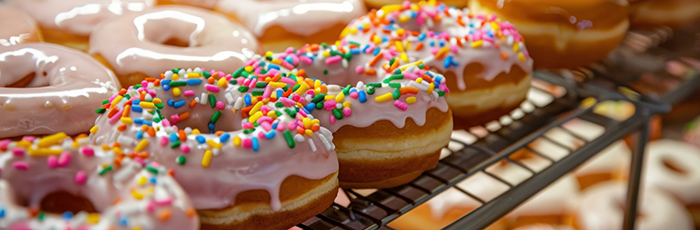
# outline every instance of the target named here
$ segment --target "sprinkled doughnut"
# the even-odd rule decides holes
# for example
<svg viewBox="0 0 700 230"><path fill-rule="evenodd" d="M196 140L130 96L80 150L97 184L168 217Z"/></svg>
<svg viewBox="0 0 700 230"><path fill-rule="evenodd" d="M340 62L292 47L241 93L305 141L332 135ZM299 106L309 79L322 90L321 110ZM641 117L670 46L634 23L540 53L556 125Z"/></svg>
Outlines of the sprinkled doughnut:
<svg viewBox="0 0 700 230"><path fill-rule="evenodd" d="M5 229L168 229L199 229L199 221L191 201L165 168L154 162L145 164L112 149L89 145L86 137L82 136L73 140L64 133L59 133L40 138L26 136L20 141L0 140L0 228ZM90 203L71 202L79 197L85 199ZM70 196L72 200L64 200ZM75 212L69 210L80 210Z"/></svg>
<svg viewBox="0 0 700 230"><path fill-rule="evenodd" d="M24 12L15 9L0 5L0 29L0 45L5 46L30 42L39 42L43 40L36 21Z"/></svg>
<svg viewBox="0 0 700 230"><path fill-rule="evenodd" d="M450 111L444 96L448 92L445 78L441 75L427 70L427 66L419 63L410 64L399 67L399 62L390 51L373 47L337 42L336 46L309 45L296 49L291 48L282 53L276 54L268 53L262 60L252 61L239 74L249 75L256 74L262 78L273 77L281 73L307 76L317 80L304 82L296 81L286 81L293 85L292 90L303 99L305 109L319 119L322 127L327 127L333 134L340 165L339 178L342 187L391 187L409 182L424 171L433 168L437 163L441 149L448 144L453 125ZM270 91L275 94L285 93Z"/></svg>
<svg viewBox="0 0 700 230"><path fill-rule="evenodd" d="M173 170L175 178L192 199L201 219L203 228L230 229L254 229L262 227L273 229L288 228L321 212L333 202L338 188L337 175L338 165L331 132L319 125L319 121L301 108L300 97L296 95L267 94L255 86L265 84L270 90L291 89L283 84L292 78L303 81L305 77L277 78L264 81L253 74L245 76L238 74L233 75L217 71L206 71L197 68L168 70L157 78L148 78L141 83L122 90L103 105L98 112L102 113L91 132L90 139L93 144L111 146L116 142L123 153L132 154L158 162Z"/></svg>
<svg viewBox="0 0 700 230"><path fill-rule="evenodd" d="M247 26L254 34L268 51L280 52L289 47L300 47L304 44L330 42L337 40L337 36L349 22L367 12L361 0L311 0L271 1L249 0L220 0L214 10L223 13Z"/></svg>
<svg viewBox="0 0 700 230"><path fill-rule="evenodd" d="M628 4L626 0L581 0L571 1L549 0L513 0L505 1L483 0L469 0L469 8L475 12L497 15L515 25L525 39L529 50L535 62L534 69L554 69L583 67L606 57L609 52L616 48L625 36L629 27L629 21L627 15Z"/></svg>
<svg viewBox="0 0 700 230"><path fill-rule="evenodd" d="M81 50L86 51L88 47L89 37L92 30L101 22L127 12L141 11L153 5L153 0L130 0L126 1L96 0L68 1L60 0L7 0L8 5L12 6L25 12L38 21L42 34L47 42L55 43Z"/></svg>
<svg viewBox="0 0 700 230"><path fill-rule="evenodd" d="M376 8L378 9L386 5L395 4L400 4L405 1L403 0L364 0L368 7L371 8ZM466 6L468 1L462 0L440 0L440 2L444 3L449 6L458 8L462 8ZM411 2L418 2L421 0L411 0ZM436 1L434 0L430 0L434 2Z"/></svg>
<svg viewBox="0 0 700 230"><path fill-rule="evenodd" d="M359 18L350 24L340 36L345 42L356 42L363 46L380 47L389 50L393 55L385 58L395 57L402 62L422 60L424 64L437 72L445 75L451 94L446 97L454 115L456 126L466 128L495 120L517 108L525 98L529 89L533 62L524 46L522 38L511 24L495 17L481 14L475 14L466 9L451 8L441 3L429 2L411 3L407 1L400 5L390 5Z"/></svg>
<svg viewBox="0 0 700 230"><path fill-rule="evenodd" d="M230 72L234 71L244 65L244 61L260 51L261 47L253 35L241 25L219 14L199 8L186 6L161 6L147 9L141 12L126 14L104 23L97 27L91 35L89 53L109 67L115 72L124 86L137 84L147 77L158 76L162 70L171 68L175 66L196 66Z"/></svg>
<svg viewBox="0 0 700 230"><path fill-rule="evenodd" d="M91 57L79 51L57 45L45 43L29 43L10 46L0 46L0 118L0 138L27 135L43 135L55 133L61 131L71 135L87 132L92 126L97 115L91 111L100 106L101 101L105 100L117 92L120 86L113 73Z"/></svg>

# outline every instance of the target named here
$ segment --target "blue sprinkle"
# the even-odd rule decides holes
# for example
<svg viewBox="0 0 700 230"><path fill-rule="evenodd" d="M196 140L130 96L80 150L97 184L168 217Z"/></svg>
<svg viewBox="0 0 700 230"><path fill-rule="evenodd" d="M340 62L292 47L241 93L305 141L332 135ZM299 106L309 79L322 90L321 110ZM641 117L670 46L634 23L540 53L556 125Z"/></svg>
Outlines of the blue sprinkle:
<svg viewBox="0 0 700 230"><path fill-rule="evenodd" d="M178 108L182 107L182 106L186 105L186 102L183 100L179 101L173 103L173 107L177 109Z"/></svg>
<svg viewBox="0 0 700 230"><path fill-rule="evenodd" d="M165 85L168 85L169 87L169 83L173 80L161 80L161 86L165 87Z"/></svg>
<svg viewBox="0 0 700 230"><path fill-rule="evenodd" d="M305 108L302 108L302 109L305 113L310 114L311 112Z"/></svg>
<svg viewBox="0 0 700 230"><path fill-rule="evenodd" d="M152 126L152 122L150 121L142 120L142 124L144 124L148 126Z"/></svg>
<svg viewBox="0 0 700 230"><path fill-rule="evenodd" d="M269 132L265 135L267 139L271 139L275 137L276 133L275 131L270 131L272 132Z"/></svg>
<svg viewBox="0 0 700 230"><path fill-rule="evenodd" d="M188 85L197 85L201 84L203 80L199 78L195 78L191 79L188 79L187 82Z"/></svg>
<svg viewBox="0 0 700 230"><path fill-rule="evenodd" d="M5 210L6 209L2 208L0 210L0 218L4 218L5 216Z"/></svg>
<svg viewBox="0 0 700 230"><path fill-rule="evenodd" d="M157 178L155 177L151 177L150 180L151 183L153 184L157 183Z"/></svg>
<svg viewBox="0 0 700 230"><path fill-rule="evenodd" d="M444 47L445 43L443 40L440 40L439 42L439 46L442 47Z"/></svg>
<svg viewBox="0 0 700 230"><path fill-rule="evenodd" d="M421 33L418 37L418 38L420 41L424 41L424 40L426 37L427 36L426 33Z"/></svg>
<svg viewBox="0 0 700 230"><path fill-rule="evenodd" d="M141 125L144 123L144 120L140 118L136 119L135 118L133 122L136 124Z"/></svg>
<svg viewBox="0 0 700 230"><path fill-rule="evenodd" d="M179 140L179 138L177 134L175 133L171 133L169 138L170 142L174 142L178 140Z"/></svg>
<svg viewBox="0 0 700 230"><path fill-rule="evenodd" d="M120 217L120 224L123 226L128 226L128 220L124 217Z"/></svg>
<svg viewBox="0 0 700 230"><path fill-rule="evenodd" d="M374 49L373 51L373 55L375 55L375 56L379 54L381 50L379 49Z"/></svg>
<svg viewBox="0 0 700 230"><path fill-rule="evenodd" d="M140 131L136 133L136 138L138 139L142 139L143 137L143 133L144 132Z"/></svg>
<svg viewBox="0 0 700 230"><path fill-rule="evenodd" d="M202 144L206 142L206 141L205 137L200 135L201 136L197 136L196 139L200 144Z"/></svg>
<svg viewBox="0 0 700 230"><path fill-rule="evenodd" d="M141 103L140 99L134 99L136 100L132 101L132 105L139 105L140 101Z"/></svg>
<svg viewBox="0 0 700 230"><path fill-rule="evenodd" d="M284 93L284 90L280 89L277 89L276 93L276 97L279 98L281 98Z"/></svg>
<svg viewBox="0 0 700 230"><path fill-rule="evenodd" d="M448 57L443 61L443 64L444 68L449 68L452 63L453 58L450 54L450 56L446 56Z"/></svg>
<svg viewBox="0 0 700 230"><path fill-rule="evenodd" d="M259 150L259 146L258 139L255 137L253 137L252 140L252 147L254 151L258 151Z"/></svg>
<svg viewBox="0 0 700 230"><path fill-rule="evenodd" d="M358 90L357 89L353 87L354 88L351 88L349 92L351 93L354 92L358 92Z"/></svg>
<svg viewBox="0 0 700 230"><path fill-rule="evenodd" d="M268 68L271 69L273 69L280 70L280 66L273 64L269 64Z"/></svg>
<svg viewBox="0 0 700 230"><path fill-rule="evenodd" d="M131 110L135 112L139 112L139 113L143 111L142 107L141 107L138 105L132 105Z"/></svg>
<svg viewBox="0 0 700 230"><path fill-rule="evenodd" d="M214 129L215 127L213 123L209 122L208 125L208 127L210 131L210 133L214 133L215 131Z"/></svg>
<svg viewBox="0 0 700 230"><path fill-rule="evenodd" d="M313 111L315 109L316 105L316 104L312 102L303 107L305 108L305 109L309 111Z"/></svg>
<svg viewBox="0 0 700 230"><path fill-rule="evenodd" d="M366 45L363 47L362 52L367 53L367 49L371 47L367 44L368 45Z"/></svg>
<svg viewBox="0 0 700 230"><path fill-rule="evenodd" d="M71 219L73 216L73 214L69 211L67 211L62 214L62 218L66 219L67 220Z"/></svg>
<svg viewBox="0 0 700 230"><path fill-rule="evenodd" d="M251 99L252 101L250 94L245 94L244 99L244 103L245 101L246 106L250 106L251 104Z"/></svg>
<svg viewBox="0 0 700 230"><path fill-rule="evenodd" d="M365 91L363 90L364 91L359 91L359 95L358 98L361 103L365 103L367 100L367 96Z"/></svg>
<svg viewBox="0 0 700 230"><path fill-rule="evenodd" d="M277 129L277 128L279 124L279 122L275 122L277 123L272 124L271 128L272 126L272 129Z"/></svg>
<svg viewBox="0 0 700 230"><path fill-rule="evenodd" d="M218 138L220 139L220 143L224 143L228 141L230 137L230 134L228 133L224 133Z"/></svg>
<svg viewBox="0 0 700 230"><path fill-rule="evenodd" d="M434 41L430 41L430 43L429 43L431 47L434 47L435 46L435 42Z"/></svg>
<svg viewBox="0 0 700 230"><path fill-rule="evenodd" d="M175 102L171 99L170 98L167 102L168 105L172 107L173 106L173 102Z"/></svg>
<svg viewBox="0 0 700 230"><path fill-rule="evenodd" d="M289 63L289 64L293 64L293 58L292 60L291 56L287 56L285 59L285 61Z"/></svg>
<svg viewBox="0 0 700 230"><path fill-rule="evenodd" d="M166 91L168 91L171 87L167 84L165 84L161 83L162 88Z"/></svg>
<svg viewBox="0 0 700 230"><path fill-rule="evenodd" d="M382 41L385 42L389 41L388 40L388 38L386 37L382 37Z"/></svg>

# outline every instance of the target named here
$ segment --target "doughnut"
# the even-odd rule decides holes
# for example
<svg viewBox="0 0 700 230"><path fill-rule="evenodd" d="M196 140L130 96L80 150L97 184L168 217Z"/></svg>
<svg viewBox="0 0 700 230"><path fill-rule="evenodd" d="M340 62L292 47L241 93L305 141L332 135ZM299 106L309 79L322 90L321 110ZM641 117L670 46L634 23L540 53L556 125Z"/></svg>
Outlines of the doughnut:
<svg viewBox="0 0 700 230"><path fill-rule="evenodd" d="M683 138L685 142L700 148L700 131L699 127L700 121L700 117L697 117L691 122L687 124L684 128L684 133Z"/></svg>
<svg viewBox="0 0 700 230"><path fill-rule="evenodd" d="M553 183L509 213L506 217L509 223L509 227L513 228L535 224L541 224L560 225L565 224L566 220L570 218L570 211L576 207L576 201L580 198L579 187L575 176L568 174Z"/></svg>
<svg viewBox="0 0 700 230"><path fill-rule="evenodd" d="M90 34L99 23L105 20L124 13L134 11L140 11L153 5L153 0L138 0L120 1L98 0L68 1L60 0L7 0L6 2L11 6L25 12L35 19L38 23L45 41L62 45L84 51L87 51Z"/></svg>
<svg viewBox="0 0 700 230"><path fill-rule="evenodd" d="M495 17L479 14L474 14L467 9L461 10L448 7L443 3L427 2L415 3L404 2L404 4L386 6L378 11L374 11L352 22L341 34L341 39L347 42L353 42L370 47L379 47L389 50L402 61L416 61L420 60L436 72L445 75L451 94L446 97L455 117L456 127L467 128L495 120L517 108L525 98L530 87L532 62L520 36L512 25Z"/></svg>
<svg viewBox="0 0 700 230"><path fill-rule="evenodd" d="M189 197L168 173L167 169L155 162L145 163L133 158L121 156L110 148L105 149L89 144L86 137L82 136L72 139L65 133L57 133L40 138L26 136L21 141L0 140L0 212L0 228L6 229L173 229L194 230L199 228L199 220Z"/></svg>
<svg viewBox="0 0 700 230"><path fill-rule="evenodd" d="M333 134L340 165L339 177L341 188L388 188L409 182L426 170L434 168L437 163L441 151L449 142L453 125L451 113L444 97L448 91L445 77L437 73L428 71L428 67L418 62L400 66L393 52L375 47L362 47L353 43L344 43L339 41L334 45L307 45L298 49L289 48L285 52L276 54L268 53L259 60L247 64L246 73L267 71L269 75L282 68L284 72L298 73L319 80L301 83L295 92L306 100L305 108L320 120L320 125L329 129Z"/></svg>
<svg viewBox="0 0 700 230"><path fill-rule="evenodd" d="M677 28L700 18L700 1L692 0L645 0L631 3L629 11L631 26L637 28L645 28L663 26L669 26Z"/></svg>
<svg viewBox="0 0 700 230"><path fill-rule="evenodd" d="M240 71L235 72L236 76L219 71L196 69L169 69L159 77L146 79L139 84L123 89L103 105L98 111L101 115L97 119L89 137L92 144L110 147L116 142L123 153L155 161L173 170L174 178L190 196L199 215L203 229L280 229L287 228L304 221L328 208L335 198L338 186L337 174L338 162L334 150L332 133L319 125L319 121L300 107L299 97L263 93L258 86L275 91L282 88L290 78L278 78L266 81L258 80L257 74L240 75ZM297 80L305 81L304 77L296 76Z"/></svg>
<svg viewBox="0 0 700 230"><path fill-rule="evenodd" d="M120 87L119 83L113 73L91 57L79 51L53 44L43 43L28 43L9 46L0 46L0 117L0 138L28 135L43 135L55 133L61 131L71 135L87 132L92 126L97 115L91 110L100 106L101 102L117 92Z"/></svg>
<svg viewBox="0 0 700 230"><path fill-rule="evenodd" d="M157 5L162 5L177 4L195 6L204 8L208 9L212 9L215 7L219 0L156 0Z"/></svg>
<svg viewBox="0 0 700 230"><path fill-rule="evenodd" d="M686 143L679 141L667 139L664 139L651 142L647 145L647 149L645 157L642 184L648 188L657 188L669 193L682 202L686 208L696 220L694 225L700 227L700 199L700 195L696 192L700 187L700 169L696 168L700 161L700 149Z"/></svg>
<svg viewBox="0 0 700 230"><path fill-rule="evenodd" d="M378 9L386 5L399 4L403 3L405 1L403 0L364 0L364 1L368 7L369 8L373 8ZM459 8L463 8L467 6L467 1L461 0L443 0L439 1L449 6ZM419 2L419 0L411 0L411 2Z"/></svg>
<svg viewBox="0 0 700 230"><path fill-rule="evenodd" d="M472 11L498 15L498 16L513 23L525 39L529 51L535 62L534 69L551 69L583 67L603 58L621 42L627 32L629 25L627 14L628 2L620 0L588 0L568 1L546 0L515 0L505 1L483 0L470 0L469 7Z"/></svg>
<svg viewBox="0 0 700 230"><path fill-rule="evenodd" d="M587 230L590 229L621 229L623 225L626 190L627 190L626 183L622 182L614 182L610 181L595 185L587 190L583 195L580 201L580 205L576 210L573 222L575 229ZM683 205L674 199L669 195L656 189L650 189L641 191L635 229L646 230L669 229L693 229L692 217L684 210Z"/></svg>
<svg viewBox="0 0 700 230"><path fill-rule="evenodd" d="M43 41L37 22L27 14L19 10L0 5L0 28L4 28L0 33L0 46L6 46L31 42L39 42Z"/></svg>
<svg viewBox="0 0 700 230"><path fill-rule="evenodd" d="M294 1L270 1L248 0L220 0L214 10L225 14L241 23L251 30L267 50L275 52L282 52L288 47L300 47L306 44L317 43L330 43L337 40L337 36L347 24L356 18L366 13L365 7L362 0L316 0Z"/></svg>
<svg viewBox="0 0 700 230"><path fill-rule="evenodd" d="M144 78L159 75L162 70L177 66L200 67L229 72L233 72L244 65L245 61L260 51L261 47L255 38L240 24L232 22L222 15L196 7L180 6L161 6L150 8L138 13L127 14L104 23L97 27L91 36L89 53L112 69L119 78L122 84L126 86L140 83Z"/></svg>

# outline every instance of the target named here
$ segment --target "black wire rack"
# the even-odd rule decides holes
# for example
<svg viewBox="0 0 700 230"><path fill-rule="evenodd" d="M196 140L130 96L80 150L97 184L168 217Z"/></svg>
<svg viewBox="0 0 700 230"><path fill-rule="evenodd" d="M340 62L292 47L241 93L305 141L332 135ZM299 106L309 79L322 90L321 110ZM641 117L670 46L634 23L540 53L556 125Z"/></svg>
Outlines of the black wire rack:
<svg viewBox="0 0 700 230"><path fill-rule="evenodd" d="M528 100L518 109L498 121L466 131L456 131L449 147L444 149L445 155L434 169L427 171L410 183L393 188L377 190L368 194L350 189L344 190L351 202L347 207L335 203L322 213L298 225L301 229L391 229L387 224L446 190L453 188L478 201L482 205L449 225L444 229L483 229L504 216L522 203L614 142L629 135L633 135L632 153L624 229L634 229L643 154L649 135L649 123L652 116L669 111L670 105L682 99L700 87L700 60L700 48L693 43L688 47L699 29L693 28L676 32L666 27L653 30L630 32L624 43L607 59L590 67L560 73L537 71L533 74L535 79ZM489 201L455 185L477 174L483 174L506 185L508 189ZM624 119L617 119L599 114L594 111L595 106L607 101L624 101L633 105L635 109L632 115ZM519 183L512 183L488 171L488 168L502 161L506 161L528 172L532 175ZM564 127L566 122L581 120L602 126L606 131L596 138L589 140ZM535 169L510 158L521 148L549 161L550 165L543 169ZM556 158L528 146L536 140L545 140L565 149L567 153L562 157ZM583 144L575 148L553 140L546 134L556 129L566 133ZM667 45L678 41L685 41L684 45ZM684 68L682 73L677 70L678 65ZM467 136L472 138L457 138Z"/></svg>

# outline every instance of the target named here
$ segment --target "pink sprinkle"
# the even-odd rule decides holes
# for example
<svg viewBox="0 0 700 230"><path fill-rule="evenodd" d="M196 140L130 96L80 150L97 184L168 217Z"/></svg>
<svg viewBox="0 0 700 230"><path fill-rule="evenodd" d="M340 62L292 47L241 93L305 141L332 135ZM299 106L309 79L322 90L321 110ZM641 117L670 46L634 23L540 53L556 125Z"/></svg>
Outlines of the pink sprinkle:
<svg viewBox="0 0 700 230"><path fill-rule="evenodd" d="M221 110L225 109L225 104L221 101L217 101L215 105L215 108L219 110Z"/></svg>
<svg viewBox="0 0 700 230"><path fill-rule="evenodd" d="M248 138L244 139L242 142L242 146L246 148L251 148L252 146L252 140Z"/></svg>
<svg viewBox="0 0 700 230"><path fill-rule="evenodd" d="M205 87L205 89L211 92L218 92L220 91L220 87L213 85L209 84L206 84Z"/></svg>
<svg viewBox="0 0 700 230"><path fill-rule="evenodd" d="M270 111L269 107L265 106L261 107L260 111L264 114L266 114Z"/></svg>
<svg viewBox="0 0 700 230"><path fill-rule="evenodd" d="M137 157L133 158L134 161L142 165L145 165L144 159L143 159L139 157Z"/></svg>
<svg viewBox="0 0 700 230"><path fill-rule="evenodd" d="M411 2L409 1L405 1L402 3L402 7L405 9L411 8L410 7Z"/></svg>
<svg viewBox="0 0 700 230"><path fill-rule="evenodd" d="M25 136L21 139L23 140L30 141L28 142L32 142L37 138L34 136Z"/></svg>
<svg viewBox="0 0 700 230"><path fill-rule="evenodd" d="M121 118L123 113L120 111L119 111L109 119L109 123L113 125L114 124Z"/></svg>
<svg viewBox="0 0 700 230"><path fill-rule="evenodd" d="M330 124L334 124L336 121L336 119L333 114L330 114L329 116L329 120Z"/></svg>
<svg viewBox="0 0 700 230"><path fill-rule="evenodd" d="M285 129L286 125L282 122L280 122L279 124L278 122L277 129L278 131L283 132Z"/></svg>
<svg viewBox="0 0 700 230"><path fill-rule="evenodd" d="M333 57L328 57L325 61L326 64L329 65L330 65L340 62L342 58L341 56L331 56Z"/></svg>
<svg viewBox="0 0 700 230"><path fill-rule="evenodd" d="M157 162L151 162L150 166L151 164L151 166L156 168L160 167L160 164Z"/></svg>
<svg viewBox="0 0 700 230"><path fill-rule="evenodd" d="M299 61L299 57L295 54L290 54L290 56L294 65L298 65Z"/></svg>
<svg viewBox="0 0 700 230"><path fill-rule="evenodd" d="M23 149L19 148L16 148L12 149L12 151L13 155L18 156L22 156L26 153L25 152Z"/></svg>
<svg viewBox="0 0 700 230"><path fill-rule="evenodd" d="M358 92L351 92L349 96L354 99L358 99Z"/></svg>
<svg viewBox="0 0 700 230"><path fill-rule="evenodd" d="M260 118L257 121L259 124L267 122L268 123L272 122L273 121L271 117L267 116L264 116Z"/></svg>
<svg viewBox="0 0 700 230"><path fill-rule="evenodd" d="M329 100L324 102L324 107L330 107L335 108L337 102L334 100Z"/></svg>
<svg viewBox="0 0 700 230"><path fill-rule="evenodd" d="M430 50L431 54L435 55L440 50L436 47L431 47Z"/></svg>
<svg viewBox="0 0 700 230"><path fill-rule="evenodd" d="M82 185L87 181L87 175L82 171L78 171L75 176L75 183Z"/></svg>
<svg viewBox="0 0 700 230"><path fill-rule="evenodd" d="M299 101L301 97L296 93L292 95L292 100L297 101Z"/></svg>
<svg viewBox="0 0 700 230"><path fill-rule="evenodd" d="M280 81L287 84L292 85L296 84L297 83L290 78L281 78Z"/></svg>
<svg viewBox="0 0 700 230"><path fill-rule="evenodd" d="M66 151L66 152L61 153L58 158L57 162L59 167L67 167L70 162L71 157L71 153Z"/></svg>
<svg viewBox="0 0 700 230"><path fill-rule="evenodd" d="M185 144L181 144L180 147L181 151L185 153L189 153L190 152L190 148L189 146Z"/></svg>
<svg viewBox="0 0 700 230"><path fill-rule="evenodd" d="M267 122L262 122L264 123L260 123L260 126L267 132L271 131L272 129L271 125Z"/></svg>
<svg viewBox="0 0 700 230"><path fill-rule="evenodd" d="M172 124L176 124L180 121L179 116L178 114L174 114L170 116L170 120Z"/></svg>
<svg viewBox="0 0 700 230"><path fill-rule="evenodd" d="M269 98L272 92L272 89L270 85L268 84L266 87L266 88L263 94L263 98Z"/></svg>
<svg viewBox="0 0 700 230"><path fill-rule="evenodd" d="M289 130L295 130L297 126L298 125L294 122L289 122L288 125Z"/></svg>
<svg viewBox="0 0 700 230"><path fill-rule="evenodd" d="M146 207L147 212L154 212L155 208L155 203L153 202L149 202Z"/></svg>
<svg viewBox="0 0 700 230"><path fill-rule="evenodd" d="M254 128L253 124L249 122L246 122L242 123L242 128L245 129L250 129Z"/></svg>
<svg viewBox="0 0 700 230"><path fill-rule="evenodd" d="M58 162L57 157L52 155L47 158L47 163L50 168L54 168L58 167L58 163L56 162Z"/></svg>
<svg viewBox="0 0 700 230"><path fill-rule="evenodd" d="M291 64L285 61L284 61L279 64L288 69L294 69L294 66Z"/></svg>
<svg viewBox="0 0 700 230"><path fill-rule="evenodd" d="M398 108L404 111L408 110L407 109L407 105L406 103L399 100L395 100L397 101L394 101L394 105Z"/></svg>
<svg viewBox="0 0 700 230"><path fill-rule="evenodd" d="M1 140L0 143L0 151L5 151L10 143L12 141L8 139L4 139L6 140Z"/></svg>
<svg viewBox="0 0 700 230"><path fill-rule="evenodd" d="M293 47L289 47L285 49L285 53L288 54L293 53L294 49Z"/></svg>
<svg viewBox="0 0 700 230"><path fill-rule="evenodd" d="M162 125L166 127L170 127L171 126L171 122L169 120L165 119L163 120L162 121Z"/></svg>
<svg viewBox="0 0 700 230"><path fill-rule="evenodd" d="M245 65L248 66L252 65L256 60L255 59L247 61Z"/></svg>
<svg viewBox="0 0 700 230"><path fill-rule="evenodd" d="M352 115L351 109L346 107L346 108L343 109L343 112L344 116L349 117Z"/></svg>
<svg viewBox="0 0 700 230"><path fill-rule="evenodd" d="M264 132L258 132L258 138L261 139L266 139L266 136Z"/></svg>
<svg viewBox="0 0 700 230"><path fill-rule="evenodd" d="M169 199L158 200L154 200L155 204L160 205L169 205L171 204L173 200L172 198L167 198Z"/></svg>
<svg viewBox="0 0 700 230"><path fill-rule="evenodd" d="M82 154L86 156L94 156L94 150L92 148L88 147L83 147L81 150Z"/></svg>
<svg viewBox="0 0 700 230"><path fill-rule="evenodd" d="M187 97L195 96L193 95L195 94L193 90L185 90L187 91L183 92L183 95Z"/></svg>
<svg viewBox="0 0 700 230"><path fill-rule="evenodd" d="M167 145L168 141L169 141L168 138L169 137L163 136L162 136L159 142L160 145L163 146Z"/></svg>
<svg viewBox="0 0 700 230"><path fill-rule="evenodd" d="M313 64L313 60L306 56L303 55L299 57L302 62L308 65L309 65Z"/></svg>
<svg viewBox="0 0 700 230"><path fill-rule="evenodd" d="M449 47L452 53L457 54L458 54L458 47L455 45L453 45Z"/></svg>
<svg viewBox="0 0 700 230"><path fill-rule="evenodd" d="M15 162L11 165L16 169L21 170L25 170L29 169L29 165L26 162L22 161L19 161Z"/></svg>
<svg viewBox="0 0 700 230"><path fill-rule="evenodd" d="M363 66L357 66L355 70L355 71L357 74L361 74L364 73L365 70Z"/></svg>

